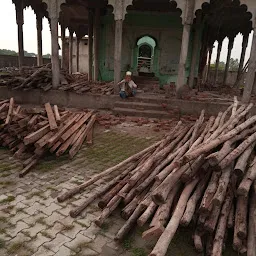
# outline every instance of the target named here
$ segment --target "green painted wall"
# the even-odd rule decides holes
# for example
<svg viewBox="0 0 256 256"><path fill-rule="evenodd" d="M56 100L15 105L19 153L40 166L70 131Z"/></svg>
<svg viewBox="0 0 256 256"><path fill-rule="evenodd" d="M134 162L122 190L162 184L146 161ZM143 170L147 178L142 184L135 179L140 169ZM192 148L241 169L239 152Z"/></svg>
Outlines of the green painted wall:
<svg viewBox="0 0 256 256"><path fill-rule="evenodd" d="M153 71L156 77L158 77L161 85L172 82L176 82L177 76L182 34L183 27L181 23L181 18L174 14L163 14L143 12L133 12L128 14L127 13L123 26L123 38L122 61L122 76L129 68L135 75L137 71L137 62L138 50L137 41L143 36L148 35L155 39L157 44L155 48ZM101 23L100 48L100 79L106 81L112 81L114 77L114 33L115 29L114 24L114 19L112 14L107 14L102 18ZM191 33L191 37L186 68L186 76L189 76L192 51L193 33Z"/></svg>

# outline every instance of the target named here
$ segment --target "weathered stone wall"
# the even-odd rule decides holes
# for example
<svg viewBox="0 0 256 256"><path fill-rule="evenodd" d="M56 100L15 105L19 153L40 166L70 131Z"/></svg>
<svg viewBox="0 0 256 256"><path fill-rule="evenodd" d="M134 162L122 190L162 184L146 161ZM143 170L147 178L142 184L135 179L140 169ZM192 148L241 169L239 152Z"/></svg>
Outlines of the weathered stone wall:
<svg viewBox="0 0 256 256"><path fill-rule="evenodd" d="M9 67L18 67L19 65L18 60L18 56L4 55L0 55L0 68ZM35 57L24 57L24 65L27 66L36 66L37 64L37 58ZM50 63L51 61L51 59L46 58L44 59L43 60L44 64Z"/></svg>

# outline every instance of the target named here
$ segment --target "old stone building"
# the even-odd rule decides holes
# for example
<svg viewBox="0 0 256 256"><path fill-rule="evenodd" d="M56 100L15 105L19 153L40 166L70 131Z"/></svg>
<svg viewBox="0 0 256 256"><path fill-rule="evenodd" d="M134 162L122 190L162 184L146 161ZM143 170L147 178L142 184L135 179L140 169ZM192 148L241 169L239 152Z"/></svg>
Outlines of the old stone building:
<svg viewBox="0 0 256 256"><path fill-rule="evenodd" d="M81 49L73 44L75 33L78 47L83 36L88 35L88 69L89 79L109 81L114 80L116 84L127 70L131 70L136 76L152 76L159 80L159 85L175 83L178 98L182 95L183 87L187 84L191 87L201 82L202 78L207 62L210 63L213 44L217 40L219 44L216 64L215 79L218 75L218 66L223 39L228 36L229 43L226 69L224 73L223 82L225 84L235 36L239 33L243 34L243 41L240 65L238 74L242 72L249 33L255 29L256 5L255 0L136 0L99 0L95 1L89 0L24 0L20 1L14 0L16 8L19 39L20 67L23 62L23 36L22 32L23 16L23 10L26 6L30 6L34 9L37 16L38 40L38 64L42 64L42 38L41 34L42 28L42 17L46 16L49 20L52 38L52 51L53 83L54 87L58 87L60 66L58 52L58 22L62 27L61 35L63 40L62 49L62 68L69 68L71 73L79 69L79 64L84 65L79 59ZM254 83L256 66L256 34L254 34L243 99L249 102ZM65 36L64 32L67 27L70 33L69 44L69 50L66 49ZM76 51L76 70L74 70L73 51ZM70 54L63 54L68 50Z"/></svg>

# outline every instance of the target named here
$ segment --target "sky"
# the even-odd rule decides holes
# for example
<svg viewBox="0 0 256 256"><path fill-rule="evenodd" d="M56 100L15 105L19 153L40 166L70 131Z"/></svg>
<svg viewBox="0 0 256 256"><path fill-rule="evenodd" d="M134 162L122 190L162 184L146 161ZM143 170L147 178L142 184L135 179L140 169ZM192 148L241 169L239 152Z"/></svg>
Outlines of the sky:
<svg viewBox="0 0 256 256"><path fill-rule="evenodd" d="M6 49L18 51L18 47L17 30L15 8L14 4L12 4L12 0L0 0L0 36L1 34L0 42L0 49ZM24 35L24 49L29 52L37 53L37 45L36 22L36 16L31 8L27 8L24 12L24 23L23 27ZM51 53L51 41L49 25L48 20L44 18L43 23L43 54ZM233 48L231 57L240 60L242 40L242 36L241 34L236 37ZM220 60L226 62L227 53L228 45L228 39L226 38L223 43L223 45ZM252 33L250 34L249 43L247 49L245 62L247 61L250 55L251 44L252 40ZM215 43L211 61L213 63L215 62L217 53L217 47L218 43Z"/></svg>

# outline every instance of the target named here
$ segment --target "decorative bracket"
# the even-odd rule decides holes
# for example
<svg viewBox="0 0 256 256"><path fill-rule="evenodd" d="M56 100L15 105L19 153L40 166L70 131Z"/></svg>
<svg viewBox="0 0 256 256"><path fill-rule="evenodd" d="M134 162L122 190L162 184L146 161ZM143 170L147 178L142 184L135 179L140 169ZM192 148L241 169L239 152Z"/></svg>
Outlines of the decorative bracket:
<svg viewBox="0 0 256 256"><path fill-rule="evenodd" d="M133 0L108 0L108 4L113 6L114 11L113 12L115 21L116 20L124 20L127 12L127 10L126 10L128 6L133 4Z"/></svg>
<svg viewBox="0 0 256 256"><path fill-rule="evenodd" d="M61 4L66 3L66 0L41 0L47 4L47 9L49 16L50 20L52 18L59 18L59 16Z"/></svg>

